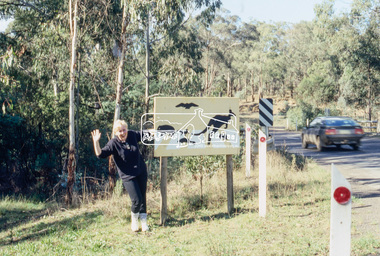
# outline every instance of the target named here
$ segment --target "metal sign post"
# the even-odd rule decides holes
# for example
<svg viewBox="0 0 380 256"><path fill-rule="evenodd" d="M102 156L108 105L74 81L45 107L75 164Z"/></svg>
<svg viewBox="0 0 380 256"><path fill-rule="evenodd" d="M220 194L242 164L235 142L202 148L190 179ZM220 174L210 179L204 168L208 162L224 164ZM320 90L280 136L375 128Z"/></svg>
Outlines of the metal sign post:
<svg viewBox="0 0 380 256"><path fill-rule="evenodd" d="M351 207L352 209L351 200L351 187L349 183L333 164L331 166L331 206L330 229L330 256L349 256L351 248Z"/></svg>
<svg viewBox="0 0 380 256"><path fill-rule="evenodd" d="M246 133L246 177L250 177L251 167L251 128L246 122L246 129L245 127Z"/></svg>
<svg viewBox="0 0 380 256"><path fill-rule="evenodd" d="M267 190L266 171L266 165L267 143L267 138L269 135L269 126L273 126L273 99L269 99L261 98L259 101L259 125L262 127L259 131L259 216L265 217L266 213L266 194Z"/></svg>
<svg viewBox="0 0 380 256"><path fill-rule="evenodd" d="M260 130L259 131L259 216L261 217L265 217L266 215L266 193L267 189L266 174L266 162L267 144L266 139L267 141L267 135L266 137L265 133Z"/></svg>

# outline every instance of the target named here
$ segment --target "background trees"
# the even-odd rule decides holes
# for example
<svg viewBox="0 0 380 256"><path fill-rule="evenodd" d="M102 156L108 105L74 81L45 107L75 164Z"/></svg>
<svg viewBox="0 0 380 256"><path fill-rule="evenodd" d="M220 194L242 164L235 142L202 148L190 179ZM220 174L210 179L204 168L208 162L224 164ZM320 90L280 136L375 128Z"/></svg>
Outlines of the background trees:
<svg viewBox="0 0 380 256"><path fill-rule="evenodd" d="M186 0L178 1L152 1L82 0L78 2L78 25L75 81L72 85L75 139L76 182L84 178L97 182L109 176L107 163L95 160L89 133L94 128L101 128L103 135L103 145L111 134L116 101L120 111L119 116L130 124L131 129L139 129L140 117L151 109L150 99L155 96L235 96L247 100L258 100L259 96L276 96L295 101L311 111L313 105L320 108L333 106L344 114L349 114L354 109L363 111L369 119L373 118L373 113L378 110L380 87L380 60L379 37L380 7L377 0L354 0L351 13L334 14L334 1L327 1L315 7L316 18L310 22L301 22L297 24L252 22L246 23L224 10L217 10L221 1ZM53 188L64 188L67 184L67 162L70 143L68 125L70 67L71 49L68 1L56 0L32 1L11 1L1 0L0 15L11 15L15 20L6 33L0 33L0 54L1 58L0 81L0 189L1 193L22 192L33 192L45 196L51 194ZM122 28L123 15L127 11L129 25ZM195 8L201 8L197 15L189 15Z"/></svg>

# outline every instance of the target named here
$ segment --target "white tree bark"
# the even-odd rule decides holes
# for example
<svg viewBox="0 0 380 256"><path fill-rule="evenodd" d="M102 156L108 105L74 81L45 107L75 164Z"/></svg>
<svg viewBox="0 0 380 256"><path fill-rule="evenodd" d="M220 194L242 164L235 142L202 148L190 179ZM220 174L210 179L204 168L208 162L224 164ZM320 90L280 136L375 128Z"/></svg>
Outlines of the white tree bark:
<svg viewBox="0 0 380 256"><path fill-rule="evenodd" d="M116 120L120 119L121 105L121 101L123 86L124 71L125 55L126 50L127 46L127 32L126 32L129 20L129 15L127 11L127 6L128 5L124 4L123 11L122 27L121 36L121 51L118 68L117 75L117 85L116 92L117 90L116 97L115 107L114 120L114 124Z"/></svg>
<svg viewBox="0 0 380 256"><path fill-rule="evenodd" d="M68 175L67 186L66 199L65 197L66 204L72 204L72 194L75 177L76 162L75 155L75 90L74 92L75 86L76 64L77 58L77 26L78 0L70 0L69 3L70 30L71 40L71 54L70 75L69 98L69 155L67 169L68 167Z"/></svg>

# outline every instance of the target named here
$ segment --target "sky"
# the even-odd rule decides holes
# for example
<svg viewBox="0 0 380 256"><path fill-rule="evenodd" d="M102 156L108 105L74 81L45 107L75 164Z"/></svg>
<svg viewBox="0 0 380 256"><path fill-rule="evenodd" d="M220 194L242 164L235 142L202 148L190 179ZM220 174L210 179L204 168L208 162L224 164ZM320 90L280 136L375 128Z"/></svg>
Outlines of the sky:
<svg viewBox="0 0 380 256"><path fill-rule="evenodd" d="M293 23L297 23L303 20L306 21L310 21L315 17L313 9L315 5L323 2L325 0L222 0L222 8L229 10L232 15L238 15L243 22L248 22L252 19L267 22L276 22L281 21ZM352 0L336 0L335 6L335 10L337 14L348 11ZM0 20L0 32L4 31L9 20L7 21Z"/></svg>
<svg viewBox="0 0 380 256"><path fill-rule="evenodd" d="M4 32L9 21L4 20L0 20L0 32Z"/></svg>
<svg viewBox="0 0 380 256"><path fill-rule="evenodd" d="M315 4L321 4L324 0L222 0L222 8L229 10L232 15L238 15L243 22L248 22L252 19L267 22L279 22L281 21L293 23L297 23L301 21L311 21L315 17L314 12L314 8ZM353 0L336 0L334 7L336 14L350 10L350 5Z"/></svg>

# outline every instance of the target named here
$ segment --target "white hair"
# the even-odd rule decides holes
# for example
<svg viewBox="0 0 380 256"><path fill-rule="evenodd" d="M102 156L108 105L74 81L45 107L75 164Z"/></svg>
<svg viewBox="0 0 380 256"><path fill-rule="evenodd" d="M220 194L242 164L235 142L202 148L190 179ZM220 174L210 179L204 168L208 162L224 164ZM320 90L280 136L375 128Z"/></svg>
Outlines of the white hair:
<svg viewBox="0 0 380 256"><path fill-rule="evenodd" d="M113 130L113 134L116 134L117 130L118 132L119 130L122 126L125 126L128 131L128 124L123 120L116 120L114 124Z"/></svg>

